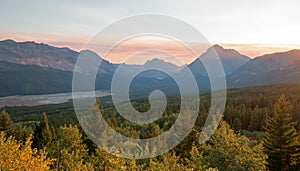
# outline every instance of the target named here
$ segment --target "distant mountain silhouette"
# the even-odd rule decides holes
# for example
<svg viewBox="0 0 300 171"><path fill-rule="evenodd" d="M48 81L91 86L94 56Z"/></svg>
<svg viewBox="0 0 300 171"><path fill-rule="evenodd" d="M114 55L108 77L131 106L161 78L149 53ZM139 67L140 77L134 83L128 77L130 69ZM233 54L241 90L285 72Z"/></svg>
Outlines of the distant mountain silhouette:
<svg viewBox="0 0 300 171"><path fill-rule="evenodd" d="M211 47L198 58L189 65L179 66L173 64L156 58L146 61L144 65L113 64L106 60L102 59L101 68L98 72L95 85L96 89L110 90L111 83L113 76L117 69L128 75L136 74L140 70L148 70L141 73L133 80L130 91L136 91L147 90L147 93L152 90L157 89L174 93L178 91L178 87L172 77L163 72L150 69L157 68L162 68L176 77L186 81L189 85L189 80L184 73L185 69L190 69L199 86L199 90L209 90L210 84L208 76L205 68L201 62L200 58L216 58L216 53L223 65L228 87L241 87L259 85L272 84L295 83L300 82L300 50L294 50L264 55L252 59L232 49L225 49L217 44ZM72 74L79 53L68 48L60 48L41 43L29 42L16 42L12 40L0 41L0 96L35 94L66 92L71 92Z"/></svg>
<svg viewBox="0 0 300 171"><path fill-rule="evenodd" d="M240 68L233 74L228 77L229 86L232 87L250 86L259 85L272 84L287 83L291 83L300 82L300 50L291 50L291 51L269 54L257 57L251 60L244 65Z"/></svg>
<svg viewBox="0 0 300 171"><path fill-rule="evenodd" d="M250 58L246 56L241 54L235 50L231 49L225 49L219 45L215 45L211 47L205 52L197 59L195 61L188 65L189 69L196 75L200 74L206 76L207 76L205 67L203 65L200 59L203 58L216 58L215 54L217 54L221 61L222 62L225 75L229 75L233 73L242 66L247 63L250 59Z"/></svg>
<svg viewBox="0 0 300 171"><path fill-rule="evenodd" d="M138 77L145 78L162 79L166 77L166 73L174 74L180 71L182 67L180 67L176 65L157 58L154 58L154 59L146 61L143 65L135 65L121 64L122 70L122 72L126 72L129 76L130 75L138 73L143 70L148 70L139 74Z"/></svg>

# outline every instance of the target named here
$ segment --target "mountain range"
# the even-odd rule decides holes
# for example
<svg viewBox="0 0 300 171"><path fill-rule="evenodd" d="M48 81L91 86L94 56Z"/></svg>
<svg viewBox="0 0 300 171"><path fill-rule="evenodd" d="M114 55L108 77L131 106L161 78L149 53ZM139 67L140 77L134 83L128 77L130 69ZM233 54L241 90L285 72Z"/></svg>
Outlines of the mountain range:
<svg viewBox="0 0 300 171"><path fill-rule="evenodd" d="M142 69L148 70L138 75L131 84L131 91L140 90L151 90L159 88L165 91L174 92L178 92L175 81L164 72L149 69L157 67L163 68L170 73L180 77L184 77L183 72L186 68L191 70L201 90L208 90L210 86L206 70L200 59L203 58L215 58L214 54L217 53L223 65L228 87L244 87L271 84L296 83L300 83L300 50L293 50L285 52L274 53L256 57L252 59L244 55L233 49L225 49L218 45L213 45L205 52L189 65L179 66L173 64L156 58L149 60L142 65L116 64L111 63L103 59L100 70L97 75L96 82L96 89L106 90L110 90L111 81L114 74L118 67L122 68L122 72L126 73L130 75ZM41 43L29 42L16 42L12 40L2 40L0 44L0 96L21 95L58 93L71 91L72 83L72 74L79 52L66 48L60 48Z"/></svg>

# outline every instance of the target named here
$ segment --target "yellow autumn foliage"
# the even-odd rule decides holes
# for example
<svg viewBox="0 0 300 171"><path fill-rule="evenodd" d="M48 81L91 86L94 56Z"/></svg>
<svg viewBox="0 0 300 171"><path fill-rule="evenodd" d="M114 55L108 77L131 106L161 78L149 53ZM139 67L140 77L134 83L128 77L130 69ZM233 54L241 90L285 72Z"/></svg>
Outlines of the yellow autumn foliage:
<svg viewBox="0 0 300 171"><path fill-rule="evenodd" d="M49 167L53 160L50 160L46 158L46 152L44 151L39 151L36 149L31 150L31 136L26 140L24 144L17 141L12 137L6 138L5 136L5 132L0 132L0 170L47 170L51 169Z"/></svg>

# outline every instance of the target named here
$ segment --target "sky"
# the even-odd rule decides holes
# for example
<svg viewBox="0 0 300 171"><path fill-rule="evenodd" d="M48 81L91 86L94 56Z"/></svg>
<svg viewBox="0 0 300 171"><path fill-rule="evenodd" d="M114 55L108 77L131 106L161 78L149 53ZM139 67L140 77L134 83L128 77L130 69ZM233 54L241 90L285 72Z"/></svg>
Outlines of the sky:
<svg viewBox="0 0 300 171"><path fill-rule="evenodd" d="M201 32L211 44L219 44L226 48L232 48L237 50L241 53L251 57L259 56L263 54L294 49L300 49L300 24L299 20L300 12L300 1L294 0L268 0L264 1L258 0L230 0L226 1L222 0L163 0L142 1L138 0L127 1L123 0L116 1L106 0L89 1L69 0L62 1L54 0L48 2L27 0L29 1L2 0L0 8L0 40L11 39L18 41L31 41L47 43L59 47L67 47L79 51L83 49L88 41L103 28L112 23L126 17L136 15L152 13L172 16L185 21ZM182 55L181 58L186 63L193 61L193 58ZM115 57L108 60L114 62L119 62L122 60ZM139 41L136 45L143 46L143 41ZM158 43L160 47L163 44Z"/></svg>

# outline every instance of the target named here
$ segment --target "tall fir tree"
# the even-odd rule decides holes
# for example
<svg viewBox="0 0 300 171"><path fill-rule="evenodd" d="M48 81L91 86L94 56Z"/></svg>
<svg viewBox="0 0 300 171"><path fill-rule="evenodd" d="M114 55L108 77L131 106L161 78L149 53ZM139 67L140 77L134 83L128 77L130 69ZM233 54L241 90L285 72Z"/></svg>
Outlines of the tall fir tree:
<svg viewBox="0 0 300 171"><path fill-rule="evenodd" d="M34 147L40 149L44 149L42 148L46 147L51 144L53 139L52 132L50 128L48 123L48 119L46 113L43 113L43 117L39 124L36 127L34 131L33 146Z"/></svg>
<svg viewBox="0 0 300 171"><path fill-rule="evenodd" d="M232 126L236 134L237 133L242 129L242 124L239 118L237 116L233 121Z"/></svg>
<svg viewBox="0 0 300 171"><path fill-rule="evenodd" d="M292 105L283 94L274 105L274 112L273 117L267 116L265 126L266 135L264 138L264 148L265 152L268 156L268 170L297 170L296 166L300 163L300 153L299 146L300 148L299 138L299 134L295 128L296 122L293 122L291 116L290 118L290 113L292 109Z"/></svg>
<svg viewBox="0 0 300 171"><path fill-rule="evenodd" d="M13 134L13 124L8 113L6 111L2 111L0 114L0 131L5 131L6 133L7 137Z"/></svg>
<svg viewBox="0 0 300 171"><path fill-rule="evenodd" d="M15 126L14 127L13 135L16 140L19 141L25 142L27 139L28 138L31 136L31 130L24 127L23 126L21 123L19 123Z"/></svg>

